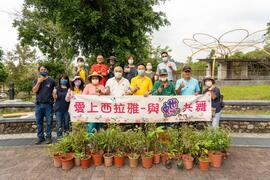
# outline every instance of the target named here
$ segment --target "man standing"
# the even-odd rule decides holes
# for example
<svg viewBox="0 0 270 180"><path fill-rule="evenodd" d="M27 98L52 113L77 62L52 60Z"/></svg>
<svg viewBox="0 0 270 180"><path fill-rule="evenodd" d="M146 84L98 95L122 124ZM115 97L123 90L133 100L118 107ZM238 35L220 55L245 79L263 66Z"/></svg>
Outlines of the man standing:
<svg viewBox="0 0 270 180"><path fill-rule="evenodd" d="M107 95L111 95L117 97L121 96L126 95L129 89L130 84L128 80L127 79L123 77L123 71L122 67L118 66L117 65L114 69L114 77L109 79L106 83L105 89L106 87L106 93Z"/></svg>
<svg viewBox="0 0 270 180"><path fill-rule="evenodd" d="M109 70L107 66L108 65L106 65L103 63L104 59L102 55L98 55L97 58L97 64L93 64L91 68L90 74L94 74L92 73L97 72L100 76L101 74L102 78L100 82L101 85L105 86L107 79L108 72Z"/></svg>
<svg viewBox="0 0 270 180"><path fill-rule="evenodd" d="M134 95L138 95L142 96L142 95L146 97L151 93L153 87L152 80L145 75L145 67L142 63L141 65L139 65L137 69L138 73L139 74L135 77L131 79L130 93Z"/></svg>
<svg viewBox="0 0 270 180"><path fill-rule="evenodd" d="M173 81L174 79L174 74L176 73L177 69L176 64L174 62L170 62L169 59L169 57L168 52L165 51L161 53L162 60L163 62L159 64L158 64L157 68L157 72L158 76L160 74L160 70L162 69L166 69L168 74L168 81Z"/></svg>
<svg viewBox="0 0 270 180"><path fill-rule="evenodd" d="M117 60L115 56L110 56L108 59L110 65L109 70L108 79L115 77L114 76L114 71L115 65L117 61Z"/></svg>
<svg viewBox="0 0 270 180"><path fill-rule="evenodd" d="M160 73L159 80L155 82L152 92L152 95L170 96L176 95L175 93L175 89L174 85L172 81L168 81L168 74L166 69L161 69Z"/></svg>
<svg viewBox="0 0 270 180"><path fill-rule="evenodd" d="M176 85L176 94L179 95L198 95L200 91L200 89L199 85L198 80L195 79L191 77L191 70L192 70L190 66L184 66L183 69L183 78L177 80Z"/></svg>
<svg viewBox="0 0 270 180"><path fill-rule="evenodd" d="M32 90L36 95L36 104L35 108L36 118L37 128L38 132L37 133L38 139L36 143L37 144L41 144L44 140L45 142L44 134L44 130L43 125L44 117L46 117L46 124L47 128L46 137L46 144L50 144L52 142L51 137L52 116L53 98L52 93L55 86L55 82L52 78L48 76L48 71L47 67L43 66L39 66L39 72L40 76L33 81L33 86Z"/></svg>

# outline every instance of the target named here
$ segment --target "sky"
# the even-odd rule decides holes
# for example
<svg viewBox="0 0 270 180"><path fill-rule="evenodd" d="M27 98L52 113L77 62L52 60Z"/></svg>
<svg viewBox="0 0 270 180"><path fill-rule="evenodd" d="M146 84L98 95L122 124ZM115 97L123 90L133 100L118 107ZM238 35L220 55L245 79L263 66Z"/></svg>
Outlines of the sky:
<svg viewBox="0 0 270 180"><path fill-rule="evenodd" d="M214 37L218 37L225 32L234 29L242 28L246 29L251 33L260 30L265 29L267 22L270 22L270 0L184 0L169 0L164 3L162 3L154 8L157 11L161 11L165 12L167 17L171 24L170 26L162 27L153 33L152 42L153 46L157 46L159 45L162 47L169 46L172 51L170 54L175 61L184 62L191 53L190 48L181 41L186 38L192 38L194 33L205 33L213 35ZM0 46L5 51L9 51L15 48L15 44L18 43L18 34L15 28L12 27L13 17L12 12L20 11L23 1L24 0L0 0ZM193 59L205 57L206 53L198 53ZM235 33L231 35L233 40L239 38L240 34Z"/></svg>

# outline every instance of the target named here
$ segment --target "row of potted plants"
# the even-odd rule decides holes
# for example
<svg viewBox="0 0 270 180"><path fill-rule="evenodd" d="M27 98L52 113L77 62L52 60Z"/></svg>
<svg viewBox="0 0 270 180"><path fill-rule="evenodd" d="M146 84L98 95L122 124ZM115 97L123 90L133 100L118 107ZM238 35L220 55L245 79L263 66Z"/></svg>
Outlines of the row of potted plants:
<svg viewBox="0 0 270 180"><path fill-rule="evenodd" d="M209 127L201 131L195 130L187 126L177 127L171 127L165 128L163 125L158 127L154 124L146 124L144 128L138 127L124 131L120 125L110 124L106 129L102 129L89 135L85 130L84 123L73 124L73 129L71 133L65 136L57 143L49 146L49 150L54 162L54 167L61 167L66 170L70 169L75 165L87 169L90 165L90 158L94 166L99 166L103 164L108 167L112 166L113 164L117 167L122 167L125 161L125 157L129 159L129 166L136 169L140 158L144 168L151 168L155 164L163 163L167 168L171 168L175 161L179 169L192 169L195 163L199 163L200 170L208 170L210 162L213 167L217 168L221 167L222 161L226 156L231 142L228 130Z"/></svg>

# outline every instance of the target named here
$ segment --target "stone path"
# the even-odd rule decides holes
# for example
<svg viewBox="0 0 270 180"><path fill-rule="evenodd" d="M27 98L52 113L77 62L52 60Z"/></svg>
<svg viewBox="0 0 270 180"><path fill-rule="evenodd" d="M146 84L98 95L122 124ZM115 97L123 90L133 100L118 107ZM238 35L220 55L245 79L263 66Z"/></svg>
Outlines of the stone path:
<svg viewBox="0 0 270 180"><path fill-rule="evenodd" d="M47 148L32 146L30 147L10 147L0 148L0 180L52 180L56 179L75 180L108 180L145 180L149 179L154 180L162 180L160 179L168 180L172 179L179 180L238 180L236 179L245 180L270 180L270 149L266 148L258 148L236 147L231 148L229 158L225 161L220 169L210 168L210 170L206 172L200 171L197 166L192 169L194 170L177 170L175 163L172 169L167 169L162 165L157 165L150 169L143 169L140 164L139 167L134 169L129 168L127 160L122 168L111 167L107 168L103 166L93 167L93 165L88 169L84 170L79 167L75 167L69 171L65 171L59 168L54 168L52 162L47 153Z"/></svg>

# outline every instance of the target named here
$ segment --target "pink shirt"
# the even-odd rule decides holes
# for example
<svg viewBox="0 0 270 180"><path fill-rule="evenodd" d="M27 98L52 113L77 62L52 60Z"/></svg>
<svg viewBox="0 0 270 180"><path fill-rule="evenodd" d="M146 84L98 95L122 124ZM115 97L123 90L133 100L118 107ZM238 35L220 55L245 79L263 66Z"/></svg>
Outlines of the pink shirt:
<svg viewBox="0 0 270 180"><path fill-rule="evenodd" d="M104 86L99 84L100 85L95 86L91 84L87 84L89 85L86 85L84 89L82 94L85 95L98 95L100 94L96 91L97 87L99 89L104 93L105 89Z"/></svg>

